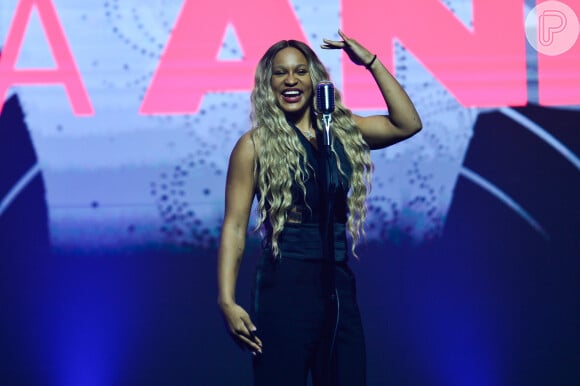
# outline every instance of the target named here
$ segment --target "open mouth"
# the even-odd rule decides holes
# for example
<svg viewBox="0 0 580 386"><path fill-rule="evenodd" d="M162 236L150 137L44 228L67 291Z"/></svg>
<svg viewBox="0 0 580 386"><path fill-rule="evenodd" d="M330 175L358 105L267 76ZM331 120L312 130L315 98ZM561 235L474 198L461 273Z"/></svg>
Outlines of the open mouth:
<svg viewBox="0 0 580 386"><path fill-rule="evenodd" d="M285 101L289 103L295 103L301 100L302 94L303 93L299 90L286 90L282 92L282 96Z"/></svg>

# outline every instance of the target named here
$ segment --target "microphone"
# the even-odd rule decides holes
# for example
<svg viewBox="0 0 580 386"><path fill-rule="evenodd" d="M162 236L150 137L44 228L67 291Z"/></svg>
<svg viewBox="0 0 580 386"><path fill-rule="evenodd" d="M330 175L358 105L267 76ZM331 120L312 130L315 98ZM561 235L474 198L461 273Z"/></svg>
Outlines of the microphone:
<svg viewBox="0 0 580 386"><path fill-rule="evenodd" d="M333 113L335 108L335 103L334 86L332 82L328 81L321 81L317 86L316 90L317 98L317 105L318 111L324 115L327 115Z"/></svg>
<svg viewBox="0 0 580 386"><path fill-rule="evenodd" d="M333 83L329 81L322 81L316 86L317 104L317 108L318 112L322 114L322 119L325 126L324 145L330 147L331 141L330 125L332 120L332 114L335 109L335 92Z"/></svg>

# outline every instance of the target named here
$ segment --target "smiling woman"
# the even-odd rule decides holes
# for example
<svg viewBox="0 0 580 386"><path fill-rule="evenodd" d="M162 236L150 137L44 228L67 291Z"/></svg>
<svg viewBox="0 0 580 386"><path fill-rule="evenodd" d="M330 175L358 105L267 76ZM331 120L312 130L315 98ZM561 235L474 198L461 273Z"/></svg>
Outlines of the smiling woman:
<svg viewBox="0 0 580 386"><path fill-rule="evenodd" d="M376 56L354 40L339 31L342 41L324 40L323 49L343 49L355 64L365 66L372 74L384 98L389 98L389 116L356 116L343 105L339 93L336 93L332 144L325 143L314 106L314 85L329 79L327 71L311 48L299 41L283 40L271 46L261 59L256 70L254 89L251 96L253 129L242 135L231 154L226 185L226 209L218 258L219 303L228 329L234 341L254 354L254 385L304 385L310 373L315 386L342 384L356 386L366 384L365 344L356 297L354 276L347 263L347 231L352 238L351 254L360 238L366 214L365 201L370 183L371 162L370 149L384 147L410 137L421 129L421 121L409 97ZM235 286L244 249L248 221L254 197L258 199L258 226L264 229L263 249L259 260L254 292L253 318L235 302ZM330 175L337 176L335 184L327 184Z"/></svg>
<svg viewBox="0 0 580 386"><path fill-rule="evenodd" d="M296 116L300 116L304 119L309 116L308 110L311 105L311 100L313 92L313 85L309 70L308 62L304 54L294 47L288 47L279 51L274 59L271 82L272 89L277 98L277 104L287 115ZM304 127L304 122L300 122L296 125L304 132L309 132L312 130L311 125Z"/></svg>

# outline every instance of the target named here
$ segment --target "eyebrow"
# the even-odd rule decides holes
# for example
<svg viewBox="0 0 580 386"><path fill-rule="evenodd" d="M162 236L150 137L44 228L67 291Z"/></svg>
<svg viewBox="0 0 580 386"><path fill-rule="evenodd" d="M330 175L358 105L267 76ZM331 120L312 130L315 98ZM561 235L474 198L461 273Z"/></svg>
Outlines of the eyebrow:
<svg viewBox="0 0 580 386"><path fill-rule="evenodd" d="M292 67L295 68L303 67L307 68L309 67L307 63L301 63L294 66ZM288 66L280 64L276 64L278 65L273 65L272 69L281 68L286 69Z"/></svg>

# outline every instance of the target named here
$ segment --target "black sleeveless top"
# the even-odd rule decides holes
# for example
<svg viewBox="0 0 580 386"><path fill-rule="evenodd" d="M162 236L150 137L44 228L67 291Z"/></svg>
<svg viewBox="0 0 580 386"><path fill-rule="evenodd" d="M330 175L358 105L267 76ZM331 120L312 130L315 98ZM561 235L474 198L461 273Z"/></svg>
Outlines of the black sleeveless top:
<svg viewBox="0 0 580 386"><path fill-rule="evenodd" d="M323 165L322 153L323 137L320 130L315 130L317 134L318 150L309 142L296 126L290 123L306 151L306 161L309 165L299 164L303 171L308 171L308 176L304 183L306 190L306 197L304 197L302 190L298 184L294 181L291 188L292 203L285 226L278 239L281 258L288 258L312 260L323 259L322 244L320 229L320 223L326 199L323 195L319 177L323 172ZM339 179L339 185L335 195L334 204L334 247L335 261L343 261L347 259L346 246L346 224L348 210L347 203L347 197L350 186L349 181L352 171L352 167L347 157L343 146L338 139L334 138L333 145L343 173L337 172ZM271 254L270 246L271 234L268 223L264 247L266 253Z"/></svg>

